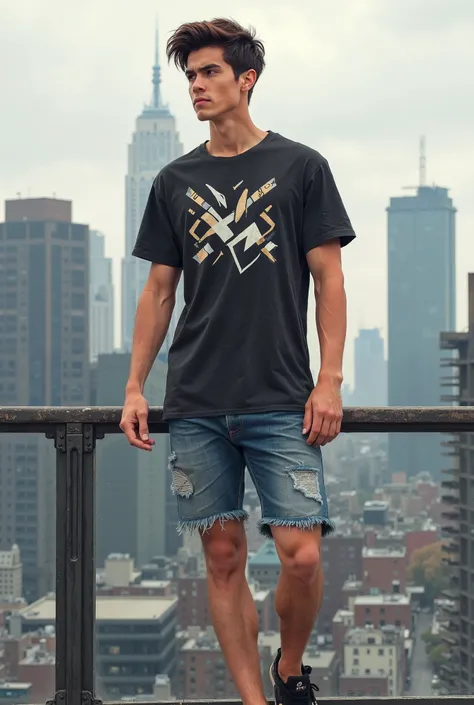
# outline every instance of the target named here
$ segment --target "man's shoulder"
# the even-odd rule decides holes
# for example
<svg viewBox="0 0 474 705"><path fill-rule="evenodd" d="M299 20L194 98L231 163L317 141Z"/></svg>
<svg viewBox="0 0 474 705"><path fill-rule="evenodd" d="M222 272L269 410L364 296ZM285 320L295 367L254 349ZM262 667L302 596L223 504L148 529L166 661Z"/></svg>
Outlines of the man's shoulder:
<svg viewBox="0 0 474 705"><path fill-rule="evenodd" d="M289 156L295 165L313 172L323 164L327 164L326 158L318 151L314 148L308 145L281 135L277 133L275 145L282 152L284 157Z"/></svg>

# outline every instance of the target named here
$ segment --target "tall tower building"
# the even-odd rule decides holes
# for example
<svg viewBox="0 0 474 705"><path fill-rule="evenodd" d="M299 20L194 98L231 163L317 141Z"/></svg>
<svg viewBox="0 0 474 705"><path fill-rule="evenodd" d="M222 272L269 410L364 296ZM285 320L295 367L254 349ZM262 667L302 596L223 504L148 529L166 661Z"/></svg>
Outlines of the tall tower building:
<svg viewBox="0 0 474 705"><path fill-rule="evenodd" d="M384 341L378 328L372 329L360 329L358 336L354 342L354 391L351 403L356 406L387 406L387 400L386 363L384 357Z"/></svg>
<svg viewBox="0 0 474 705"><path fill-rule="evenodd" d="M151 104L147 105L137 119L131 143L128 148L128 171L125 184L126 193L125 255L122 265L122 350L130 351L137 301L148 275L150 264L131 256L151 186L156 175L164 166L183 154L183 148L176 127L176 122L167 105L163 103L161 92L161 75L158 46L158 31L156 31L155 64L153 68L153 87ZM162 351L166 355L170 339L173 335L177 320L183 306L182 285L178 288L175 311L167 339Z"/></svg>
<svg viewBox="0 0 474 705"><path fill-rule="evenodd" d="M6 202L6 222L0 224L0 405L86 405L89 401L89 271L88 226L73 223L71 202L57 199L40 198L36 199L19 199ZM54 491L55 475L54 450L52 442L35 435L0 434L0 549L10 549L13 544L19 545L22 559L24 595L31 600L55 587L55 495Z"/></svg>
<svg viewBox="0 0 474 705"><path fill-rule="evenodd" d="M439 365L439 337L441 331L455 329L455 208L446 188L424 185L424 156L422 152L419 185L416 190L416 195L391 198L388 213L388 400L390 406L440 405L442 394ZM409 476L426 470L439 477L442 463L439 434L390 434L389 439L389 472L405 471Z"/></svg>
<svg viewBox="0 0 474 705"><path fill-rule="evenodd" d="M105 256L105 240L104 235L97 231L90 231L89 243L90 251L90 283L89 290L90 312L90 362L96 362L99 354L105 354L113 352L114 348L114 295L112 259Z"/></svg>
<svg viewBox="0 0 474 705"><path fill-rule="evenodd" d="M445 601L440 617L441 634L446 644L446 657L441 667L441 678L448 694L472 692L474 687L474 596L474 513L472 509L474 498L474 433L454 433L449 444L454 462L441 484L443 491L442 501L443 505L445 566L449 573L450 582L443 594ZM461 406L472 406L474 402L474 273L468 273L468 330L461 332L451 331L442 333L440 343L441 349L451 351L454 358L442 361L445 376L444 381L448 388L454 386L454 401Z"/></svg>

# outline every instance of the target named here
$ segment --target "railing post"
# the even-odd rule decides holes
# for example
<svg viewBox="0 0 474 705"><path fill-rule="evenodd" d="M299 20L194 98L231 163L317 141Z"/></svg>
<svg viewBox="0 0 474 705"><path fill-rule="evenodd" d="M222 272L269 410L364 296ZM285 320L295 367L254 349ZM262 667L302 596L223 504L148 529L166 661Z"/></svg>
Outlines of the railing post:
<svg viewBox="0 0 474 705"><path fill-rule="evenodd" d="M57 499L56 538L56 692L53 705L88 705L99 702L94 698L95 680L95 461L95 429L92 424L68 423L57 427L54 437L57 454L56 461L56 493Z"/></svg>

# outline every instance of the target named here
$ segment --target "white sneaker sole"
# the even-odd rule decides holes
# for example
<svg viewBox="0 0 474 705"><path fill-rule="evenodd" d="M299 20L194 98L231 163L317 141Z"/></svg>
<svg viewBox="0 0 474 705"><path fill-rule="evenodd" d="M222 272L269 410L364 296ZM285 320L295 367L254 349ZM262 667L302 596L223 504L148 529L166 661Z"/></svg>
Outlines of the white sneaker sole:
<svg viewBox="0 0 474 705"><path fill-rule="evenodd" d="M275 691L276 684L275 683L273 676L272 670L274 663L273 661L270 667L269 674L269 675L271 682L273 685L274 691ZM277 703L275 698L275 705L282 705L278 703ZM274 692L274 696L275 696L275 692Z"/></svg>

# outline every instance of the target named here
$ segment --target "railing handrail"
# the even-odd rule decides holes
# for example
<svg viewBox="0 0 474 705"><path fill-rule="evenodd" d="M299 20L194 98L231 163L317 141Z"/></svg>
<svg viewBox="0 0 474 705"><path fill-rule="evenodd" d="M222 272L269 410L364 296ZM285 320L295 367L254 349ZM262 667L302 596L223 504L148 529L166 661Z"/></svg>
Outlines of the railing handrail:
<svg viewBox="0 0 474 705"><path fill-rule="evenodd" d="M343 407L342 432L474 432L474 406L398 406L394 407ZM25 425L35 425L44 427L67 423L82 424L93 424L100 427L102 433L121 433L119 426L123 407L113 406L52 406L46 407L16 406L14 407L0 407L0 432L33 432L37 429L27 429ZM149 409L149 428L152 433L168 432L167 422L162 419L163 410L161 406L154 406Z"/></svg>

